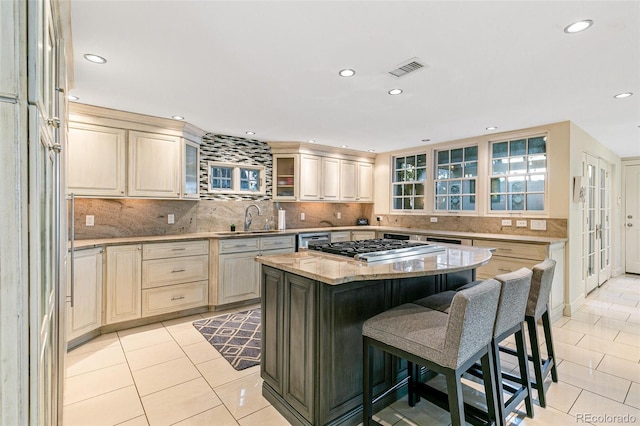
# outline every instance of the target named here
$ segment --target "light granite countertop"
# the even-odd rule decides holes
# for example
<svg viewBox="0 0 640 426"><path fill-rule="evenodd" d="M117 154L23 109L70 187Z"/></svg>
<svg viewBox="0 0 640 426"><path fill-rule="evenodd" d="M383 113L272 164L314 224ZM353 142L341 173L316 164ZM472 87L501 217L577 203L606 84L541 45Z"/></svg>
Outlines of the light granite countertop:
<svg viewBox="0 0 640 426"><path fill-rule="evenodd" d="M77 240L73 243L76 249L82 249L107 245L138 244L156 242L183 241L203 239L222 239L259 237L285 235L295 235L299 233L316 232L328 232L358 230L364 231L369 230L393 233L424 235L449 238L476 239L518 242L534 244L550 244L566 242L567 238L558 238L514 235L429 230L414 228L388 227L371 225L365 226L323 227L265 231L253 230L248 232L240 231L232 232L222 231L195 233L164 235L123 237Z"/></svg>
<svg viewBox="0 0 640 426"><path fill-rule="evenodd" d="M383 279L405 278L445 274L476 268L487 263L491 257L491 252L487 249L456 245L442 244L444 251L432 253L412 259L386 263L380 263L370 264L345 257L308 250L295 253L255 257L257 262L271 267L332 285L337 285L350 282Z"/></svg>

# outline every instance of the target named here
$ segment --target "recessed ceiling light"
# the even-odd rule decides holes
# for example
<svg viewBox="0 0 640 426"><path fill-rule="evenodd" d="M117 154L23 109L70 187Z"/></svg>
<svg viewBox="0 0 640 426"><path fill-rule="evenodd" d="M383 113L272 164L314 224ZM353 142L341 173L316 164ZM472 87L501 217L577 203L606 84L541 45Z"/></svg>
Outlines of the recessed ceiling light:
<svg viewBox="0 0 640 426"><path fill-rule="evenodd" d="M366 151L371 152L375 152L375 150L373 149L369 149Z"/></svg>
<svg viewBox="0 0 640 426"><path fill-rule="evenodd" d="M427 139L422 139L422 142L427 142L432 141L430 139L426 138Z"/></svg>
<svg viewBox="0 0 640 426"><path fill-rule="evenodd" d="M182 116L177 115L173 115L172 118L178 120L184 120L184 117Z"/></svg>
<svg viewBox="0 0 640 426"><path fill-rule="evenodd" d="M633 95L633 93L631 92L623 92L625 93L621 93L614 96L614 98L619 99L621 99L629 97Z"/></svg>
<svg viewBox="0 0 640 426"><path fill-rule="evenodd" d="M103 64L107 62L107 61L105 58L98 55L92 54L84 54L84 58L89 61L95 63L99 64Z"/></svg>
<svg viewBox="0 0 640 426"><path fill-rule="evenodd" d="M398 95L403 93L403 90L401 89L392 89L388 91L389 96L390 95Z"/></svg>
<svg viewBox="0 0 640 426"><path fill-rule="evenodd" d="M343 148L347 148L349 146L347 145L342 145L339 147Z"/></svg>
<svg viewBox="0 0 640 426"><path fill-rule="evenodd" d="M593 21L591 20L581 20L571 24L564 28L564 32L570 34L581 32L587 29L593 25Z"/></svg>
<svg viewBox="0 0 640 426"><path fill-rule="evenodd" d="M351 77L355 75L355 70L351 69L344 69L340 71L339 70L339 75L343 77Z"/></svg>
<svg viewBox="0 0 640 426"><path fill-rule="evenodd" d="M490 130L495 130L498 128L495 126L488 126L490 127L486 127L486 130L492 131Z"/></svg>
<svg viewBox="0 0 640 426"><path fill-rule="evenodd" d="M308 140L308 143L315 143L316 141L312 139Z"/></svg>
<svg viewBox="0 0 640 426"><path fill-rule="evenodd" d="M245 133L248 135L253 135L256 133L252 131L246 131Z"/></svg>
<svg viewBox="0 0 640 426"><path fill-rule="evenodd" d="M79 97L71 95L68 95L68 100L73 101L78 101L79 99Z"/></svg>

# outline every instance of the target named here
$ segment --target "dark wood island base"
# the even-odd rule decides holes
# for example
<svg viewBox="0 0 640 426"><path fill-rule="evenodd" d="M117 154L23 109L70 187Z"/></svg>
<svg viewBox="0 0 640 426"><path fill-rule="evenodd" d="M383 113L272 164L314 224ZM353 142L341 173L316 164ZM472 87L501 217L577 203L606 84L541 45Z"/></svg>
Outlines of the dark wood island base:
<svg viewBox="0 0 640 426"><path fill-rule="evenodd" d="M464 268L455 267L453 272L445 273L446 268L439 268L430 275L375 279L332 284L286 271L290 266L282 268L262 259L261 288L262 302L262 350L261 373L263 380L263 396L291 423L297 425L356 425L362 422L362 325L365 320L393 307L442 291L454 289L475 279L475 267L490 260L490 253L484 251L482 261L472 262ZM385 405L401 397L406 391L406 387L398 386L388 392L391 387L406 378L406 362L376 350L374 357L374 394L387 392L383 398Z"/></svg>

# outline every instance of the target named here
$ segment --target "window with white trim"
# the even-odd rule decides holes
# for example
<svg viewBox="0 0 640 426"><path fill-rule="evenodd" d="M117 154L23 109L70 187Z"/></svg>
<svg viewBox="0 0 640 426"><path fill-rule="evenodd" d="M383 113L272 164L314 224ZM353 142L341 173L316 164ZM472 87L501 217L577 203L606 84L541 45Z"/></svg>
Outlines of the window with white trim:
<svg viewBox="0 0 640 426"><path fill-rule="evenodd" d="M434 207L435 211L442 212L476 211L476 187L478 171L478 145L468 147L435 151L434 191L435 197Z"/></svg>
<svg viewBox="0 0 640 426"><path fill-rule="evenodd" d="M392 194L392 209L404 211L424 211L425 184L427 175L426 153L418 153L420 154L393 157Z"/></svg>
<svg viewBox="0 0 640 426"><path fill-rule="evenodd" d="M208 164L209 174L208 191L215 193L257 194L265 194L265 166L230 163L214 162L210 161Z"/></svg>
<svg viewBox="0 0 640 426"><path fill-rule="evenodd" d="M521 211L545 211L545 197L547 174L546 136L539 135L511 140L491 142L491 170L489 196L489 210L495 212L506 211L514 212Z"/></svg>

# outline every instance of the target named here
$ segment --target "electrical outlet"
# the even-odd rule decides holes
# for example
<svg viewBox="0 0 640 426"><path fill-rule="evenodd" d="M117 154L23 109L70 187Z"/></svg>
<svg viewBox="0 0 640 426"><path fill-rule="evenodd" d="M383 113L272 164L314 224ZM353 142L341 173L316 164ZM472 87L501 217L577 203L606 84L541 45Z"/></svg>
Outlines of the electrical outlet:
<svg viewBox="0 0 640 426"><path fill-rule="evenodd" d="M383 220L383 216L376 216L376 220L377 222L381 222Z"/></svg>
<svg viewBox="0 0 640 426"><path fill-rule="evenodd" d="M512 226L512 220L510 219L504 219L501 221L501 225L504 226Z"/></svg>
<svg viewBox="0 0 640 426"><path fill-rule="evenodd" d="M94 219L95 219L94 215L87 215L86 218L86 223L85 221L86 226L94 226Z"/></svg>
<svg viewBox="0 0 640 426"><path fill-rule="evenodd" d="M545 230L547 229L546 224L546 220L531 220L530 223L530 229L533 230Z"/></svg>
<svg viewBox="0 0 640 426"><path fill-rule="evenodd" d="M516 222L516 226L519 227L527 227L527 221L525 220L517 220Z"/></svg>
<svg viewBox="0 0 640 426"><path fill-rule="evenodd" d="M300 214L300 220L303 221L305 220L305 214L306 213L302 212Z"/></svg>
<svg viewBox="0 0 640 426"><path fill-rule="evenodd" d="M341 219L341 212L336 212L336 217L337 219Z"/></svg>
<svg viewBox="0 0 640 426"><path fill-rule="evenodd" d="M437 223L438 221L438 217L430 217L430 222L433 223Z"/></svg>
<svg viewBox="0 0 640 426"><path fill-rule="evenodd" d="M168 214L167 219L168 217L168 224L174 224L175 222L175 218L174 214Z"/></svg>

